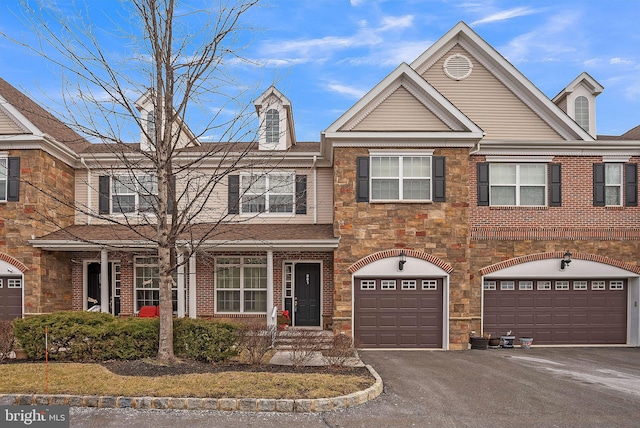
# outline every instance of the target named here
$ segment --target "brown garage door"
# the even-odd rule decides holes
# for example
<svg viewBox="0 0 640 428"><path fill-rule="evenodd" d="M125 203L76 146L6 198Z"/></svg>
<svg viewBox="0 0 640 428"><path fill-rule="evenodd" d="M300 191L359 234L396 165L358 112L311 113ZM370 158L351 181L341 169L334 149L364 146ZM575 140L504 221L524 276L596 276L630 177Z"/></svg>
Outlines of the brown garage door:
<svg viewBox="0 0 640 428"><path fill-rule="evenodd" d="M20 277L0 277L0 320L11 320L22 317L22 281Z"/></svg>
<svg viewBox="0 0 640 428"><path fill-rule="evenodd" d="M516 337L533 337L536 344L626 344L627 318L627 285L625 280L600 279L590 280L484 280L484 332L502 335L511 330Z"/></svg>
<svg viewBox="0 0 640 428"><path fill-rule="evenodd" d="M367 348L442 348L442 279L414 278L388 279L372 278L356 278L355 283L355 336L361 346Z"/></svg>

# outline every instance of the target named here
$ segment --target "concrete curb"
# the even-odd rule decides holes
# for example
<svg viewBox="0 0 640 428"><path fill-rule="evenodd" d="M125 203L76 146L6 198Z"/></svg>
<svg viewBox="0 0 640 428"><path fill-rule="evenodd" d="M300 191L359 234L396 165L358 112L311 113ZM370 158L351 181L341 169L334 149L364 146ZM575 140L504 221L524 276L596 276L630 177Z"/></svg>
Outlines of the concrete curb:
<svg viewBox="0 0 640 428"><path fill-rule="evenodd" d="M291 412L296 413L325 412L358 406L374 399L383 392L383 382L379 375L370 365L365 365L375 379L373 385L361 391L347 395L330 398L302 399L272 399L250 398L195 398L99 396L27 394L8 394L0 395L4 402L8 401L16 405L66 405L76 407L116 408L153 409L196 410L240 411L247 412Z"/></svg>

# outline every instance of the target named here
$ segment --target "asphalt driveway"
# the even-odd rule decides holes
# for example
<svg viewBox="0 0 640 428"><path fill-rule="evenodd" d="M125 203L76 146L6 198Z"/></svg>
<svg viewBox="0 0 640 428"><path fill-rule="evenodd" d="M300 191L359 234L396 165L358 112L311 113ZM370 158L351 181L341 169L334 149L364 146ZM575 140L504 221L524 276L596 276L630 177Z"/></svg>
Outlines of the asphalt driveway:
<svg viewBox="0 0 640 428"><path fill-rule="evenodd" d="M308 427L493 427L508 426L533 427L640 427L640 348L536 348L530 350L513 349L475 350L460 352L421 351L361 351L361 358L376 369L385 382L385 392L375 400L355 408L320 414L292 414L225 412L161 411L145 411L126 409L71 409L71 427L156 427L173 426L206 427L278 427L285 426Z"/></svg>

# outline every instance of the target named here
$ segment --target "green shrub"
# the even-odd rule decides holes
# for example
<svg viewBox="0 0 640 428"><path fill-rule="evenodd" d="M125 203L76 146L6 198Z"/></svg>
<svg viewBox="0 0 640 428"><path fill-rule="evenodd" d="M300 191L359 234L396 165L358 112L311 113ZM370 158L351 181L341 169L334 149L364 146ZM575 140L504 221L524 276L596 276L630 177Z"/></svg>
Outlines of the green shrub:
<svg viewBox="0 0 640 428"><path fill-rule="evenodd" d="M159 322L158 318L127 318L125 319L118 319L110 328L110 332L109 336L103 343L102 355L101 360L133 360L145 358L152 358L157 356L159 335Z"/></svg>
<svg viewBox="0 0 640 428"><path fill-rule="evenodd" d="M56 360L86 361L94 359L102 346L102 342L108 333L108 326L117 320L111 314L74 311L76 312L61 312L14 320L15 335L18 342L30 359L45 359L45 328L48 327L48 337L49 359Z"/></svg>
<svg viewBox="0 0 640 428"><path fill-rule="evenodd" d="M199 319L182 318L174 320L174 351L176 356L181 357L194 359L199 361L216 362L224 361L238 353L235 345L238 337L237 332L237 327L231 324L217 322L209 320Z"/></svg>

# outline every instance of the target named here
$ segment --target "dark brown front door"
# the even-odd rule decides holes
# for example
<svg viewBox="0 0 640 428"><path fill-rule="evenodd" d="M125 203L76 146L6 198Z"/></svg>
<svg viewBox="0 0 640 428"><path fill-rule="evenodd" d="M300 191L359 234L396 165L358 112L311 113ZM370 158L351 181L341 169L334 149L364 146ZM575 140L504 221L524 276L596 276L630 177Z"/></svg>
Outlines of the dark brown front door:
<svg viewBox="0 0 640 428"><path fill-rule="evenodd" d="M0 277L0 320L5 320L10 321L16 318L22 318L22 279L19 277Z"/></svg>
<svg viewBox="0 0 640 428"><path fill-rule="evenodd" d="M320 264L316 263L299 263L295 265L295 303L294 326L320 326L320 313L321 309L320 286Z"/></svg>
<svg viewBox="0 0 640 428"><path fill-rule="evenodd" d="M365 348L441 348L443 333L443 279L413 278L356 278L354 282L355 292L354 308L355 312L355 336L359 345Z"/></svg>
<svg viewBox="0 0 640 428"><path fill-rule="evenodd" d="M627 340L627 281L614 279L594 280L516 280L485 280L483 330L494 335L504 335L509 331L517 337L533 337L534 344L625 344Z"/></svg>

